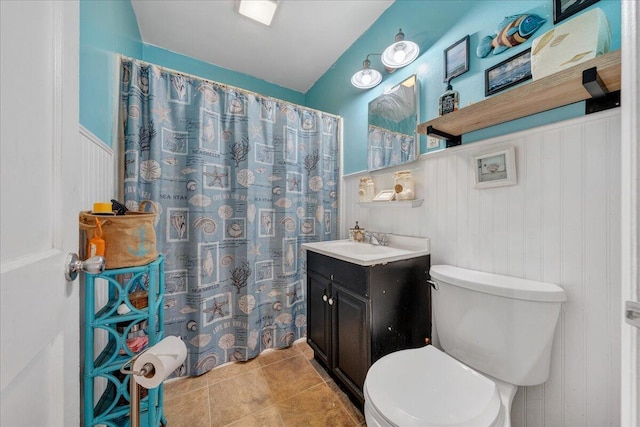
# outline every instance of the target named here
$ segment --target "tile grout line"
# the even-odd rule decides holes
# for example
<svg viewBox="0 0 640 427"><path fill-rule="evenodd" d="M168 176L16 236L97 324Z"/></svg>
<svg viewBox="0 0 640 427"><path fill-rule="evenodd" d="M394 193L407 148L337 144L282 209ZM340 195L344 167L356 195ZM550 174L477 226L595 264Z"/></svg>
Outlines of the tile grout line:
<svg viewBox="0 0 640 427"><path fill-rule="evenodd" d="M292 346L293 352L285 357L281 359L262 365L256 360L262 356L261 354L253 360L257 366L246 370L239 366L241 372L237 372L232 375L214 380L207 378L205 384L197 388L180 393L181 396L195 392L206 387L207 394L206 398L207 408L207 412L209 419L208 427L213 427L215 422L212 418L212 400L211 387L246 374L257 369L260 376L267 386L268 394L273 404L257 411L251 412L227 424L228 426L238 422L246 418L253 417L257 414L271 409L275 410L278 418L283 426L287 426L280 410L278 404L294 398L305 392L312 390L321 385L326 386L332 392L334 401L338 402L340 410L345 413L354 426L366 425L359 422L356 412L360 410L348 400L348 403L353 405L353 410L344 400L349 398L340 394L343 393L338 387L334 388L333 385L337 386L331 377L324 378L312 363L314 357L300 347L302 346ZM265 369L266 367L295 358L301 355L309 365L315 374L321 380L317 384L306 388L284 399L278 401L266 378ZM218 368L220 370L233 365L228 363L227 366L223 366ZM180 381L188 381L192 380L190 377ZM170 401L178 397L178 394L172 399L167 399Z"/></svg>
<svg viewBox="0 0 640 427"><path fill-rule="evenodd" d="M267 387L269 394L273 403L273 405L272 405L275 409L282 424L282 425L286 427L283 420L279 409L277 405L277 401L269 383L267 380L265 375L263 371L263 366L260 366L260 374ZM270 365L266 365L264 366L269 366ZM265 408L265 410L267 409L269 408Z"/></svg>
<svg viewBox="0 0 640 427"><path fill-rule="evenodd" d="M213 421L211 411L211 396L210 386L208 383L208 378L207 380L207 394L206 392L207 398L207 409L209 420L209 427L213 427Z"/></svg>
<svg viewBox="0 0 640 427"><path fill-rule="evenodd" d="M271 395L274 402L274 406L281 422L284 427L288 427L287 426L278 407L278 403L284 402L309 390L319 385L324 384L324 381L312 366L304 353L298 349L298 354L278 361L273 363L262 366L260 366L261 375L264 377L268 387L270 395ZM279 362L290 359L299 355L302 355L308 363L309 363L316 374L321 379L321 383L311 387L309 387L294 394L286 398L279 401L276 399L270 386L264 375L263 369L266 367Z"/></svg>
<svg viewBox="0 0 640 427"><path fill-rule="evenodd" d="M329 376L326 380L322 378L315 368L311 362L313 359L306 359L309 364L319 377L323 382L306 390L309 390L319 385L324 384L335 394L338 402L347 415L353 422L355 426L360 426L359 421L353 417L352 412L345 404L340 396L333 390L329 384L330 382L336 385L338 389L338 393L344 393L337 385L333 379ZM349 403L355 407L355 409L359 411L359 410L349 399ZM345 395L345 397L348 401L349 397Z"/></svg>
<svg viewBox="0 0 640 427"><path fill-rule="evenodd" d="M221 380L217 383L213 384L208 387L215 385L220 385L220 383L231 380L239 376L244 375L256 369L258 375L260 376L267 387L267 390L271 399L274 403L273 404L250 413L244 415L226 424L225 423L225 427L231 425L249 417L255 416L255 414L265 411L271 407L275 407L279 417L281 418L280 414L276 405L276 400L262 370L263 366L258 366L258 367L249 371L238 374ZM211 426L209 427L213 427L213 420L211 418Z"/></svg>
<svg viewBox="0 0 640 427"><path fill-rule="evenodd" d="M266 354L264 352L260 354L254 358L247 361L226 363L209 371L203 375L207 375L216 370L221 370L232 366L236 364L240 364L245 365L249 363L256 363L257 367L252 369L260 369L267 366L298 356L300 354L304 354L303 351L298 348L296 348L297 353L270 363L262 365L258 362L258 359L265 356L270 353L274 353L278 351L293 349L295 345L293 345L285 349L274 349ZM245 374L247 372L242 372L230 376L220 380L218 382ZM216 383L210 383L207 378L207 385L211 385Z"/></svg>
<svg viewBox="0 0 640 427"><path fill-rule="evenodd" d="M290 399L303 393L325 383L325 382L321 376L316 372L312 365L310 366L314 369L314 373L320 378L321 382L298 392L287 397L279 402L285 401ZM308 361L307 359L307 363L309 363ZM276 405L278 402L278 401L277 400ZM270 391L271 393L271 388Z"/></svg>
<svg viewBox="0 0 640 427"><path fill-rule="evenodd" d="M256 363L257 366L246 371L234 374L228 377L223 378L213 383L209 383L209 379L207 379L207 385L212 385L225 380L233 378L245 374L251 370L260 369L264 367L269 366L274 364L297 356L304 353L298 349L297 353L279 360L263 365L261 365L258 361L259 358L265 354L261 354L254 358L248 361L228 363L219 367L213 369L205 374L205 376L216 370L216 369L221 370L232 366L238 364L245 365L249 363Z"/></svg>
<svg viewBox="0 0 640 427"><path fill-rule="evenodd" d="M298 349L298 353L278 360L267 364L265 365L260 365L260 369L261 368L275 364L283 361L288 360L299 355L305 355L299 350ZM260 357L259 355L258 357Z"/></svg>
<svg viewBox="0 0 640 427"><path fill-rule="evenodd" d="M271 389L268 384L264 375L263 368L277 362L270 363L264 366L259 364L257 359L262 355L259 355L255 358L250 360L249 362L255 362L257 366L248 370L242 370L235 374L228 377L222 378L213 383L209 383L209 379L207 379L207 386L210 390L210 387L233 379L246 374L254 370L258 371L257 373L261 376L267 386L268 393L274 403L274 404L255 412L247 414L226 424L225 426L231 425L245 418L251 417L260 412L264 411L273 406L276 410L280 419L282 420L282 418L275 403L276 401ZM213 427L214 420L209 415L210 423L210 427ZM228 365L219 368L220 370L233 365L231 364L226 364ZM286 360L297 355L298 354L279 360ZM235 362L244 364L248 362ZM209 401L209 414L211 407ZM208 397L209 399L210 393L209 392Z"/></svg>

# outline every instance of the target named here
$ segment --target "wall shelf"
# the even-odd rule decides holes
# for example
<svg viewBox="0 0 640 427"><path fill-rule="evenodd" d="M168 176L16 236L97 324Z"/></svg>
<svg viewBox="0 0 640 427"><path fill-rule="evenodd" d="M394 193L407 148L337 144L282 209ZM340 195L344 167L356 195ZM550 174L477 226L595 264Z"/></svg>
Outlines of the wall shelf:
<svg viewBox="0 0 640 427"><path fill-rule="evenodd" d="M390 206L400 207L398 206L413 208L420 207L423 203L424 199L416 199L412 200L392 201L367 202L359 202L358 204L362 207L369 208L374 207L392 207Z"/></svg>
<svg viewBox="0 0 640 427"><path fill-rule="evenodd" d="M493 96L453 112L417 125L419 133L447 140L447 146L459 145L460 135L559 107L592 98L594 84L583 80L583 71L586 76L593 67L597 70L598 82L609 92L620 91L621 58L619 49L543 78Z"/></svg>

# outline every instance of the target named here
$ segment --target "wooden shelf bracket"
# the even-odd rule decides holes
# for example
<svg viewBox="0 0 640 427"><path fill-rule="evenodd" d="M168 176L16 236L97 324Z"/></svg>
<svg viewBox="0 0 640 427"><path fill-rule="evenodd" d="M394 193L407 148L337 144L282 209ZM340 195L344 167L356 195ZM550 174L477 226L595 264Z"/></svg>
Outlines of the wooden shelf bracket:
<svg viewBox="0 0 640 427"><path fill-rule="evenodd" d="M440 139L444 139L446 142L446 148L456 146L461 144L461 136L459 135L456 136L436 129L433 126L429 125L426 132L428 136L434 136Z"/></svg>

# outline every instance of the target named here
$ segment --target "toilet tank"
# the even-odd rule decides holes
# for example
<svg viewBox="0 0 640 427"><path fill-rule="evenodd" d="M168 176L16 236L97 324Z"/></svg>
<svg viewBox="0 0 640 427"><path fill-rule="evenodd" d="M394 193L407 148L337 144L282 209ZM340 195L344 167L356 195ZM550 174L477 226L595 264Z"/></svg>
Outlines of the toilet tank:
<svg viewBox="0 0 640 427"><path fill-rule="evenodd" d="M430 270L431 277L438 287L432 290L432 296L435 325L440 342L444 351L474 369L514 385L525 386L540 384L546 381L549 374L552 343L562 304L566 299L565 291L557 285L476 271L447 265L433 265Z"/></svg>

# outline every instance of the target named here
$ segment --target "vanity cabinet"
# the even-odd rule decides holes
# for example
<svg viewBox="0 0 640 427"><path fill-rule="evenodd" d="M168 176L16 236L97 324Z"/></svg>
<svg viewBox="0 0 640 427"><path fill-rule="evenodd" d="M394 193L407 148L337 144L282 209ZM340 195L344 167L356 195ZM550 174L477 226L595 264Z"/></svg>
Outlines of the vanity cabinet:
<svg viewBox="0 0 640 427"><path fill-rule="evenodd" d="M430 264L429 255L371 266L361 266L307 250L307 342L314 351L314 356L351 397L362 405L364 401L363 386L368 368L376 361L385 355L398 350L423 346L431 334L430 287L427 283Z"/></svg>

